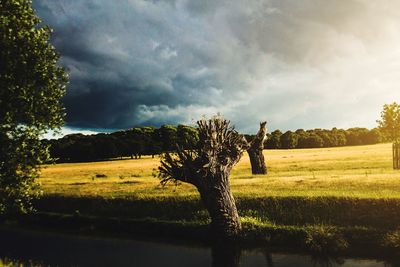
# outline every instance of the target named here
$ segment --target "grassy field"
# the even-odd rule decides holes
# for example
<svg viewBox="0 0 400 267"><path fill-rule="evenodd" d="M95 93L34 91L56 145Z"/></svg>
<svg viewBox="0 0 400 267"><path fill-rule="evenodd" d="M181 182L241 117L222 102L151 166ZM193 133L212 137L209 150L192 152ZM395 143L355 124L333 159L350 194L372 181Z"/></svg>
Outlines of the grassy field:
<svg viewBox="0 0 400 267"><path fill-rule="evenodd" d="M293 196L312 197L326 196L368 198L400 198L400 171L392 170L391 144L380 144L368 146L291 150L265 150L264 152L268 168L268 175L251 176L250 163L246 153L242 159L232 172L231 179L233 194L239 197L289 197ZM132 159L87 163L69 163L45 166L39 181L42 185L45 195L56 195L112 198L131 197L138 199L148 199L162 197L199 197L194 186L183 184L179 186L170 185L164 188L160 186L158 179L154 177L160 159L146 157L141 159Z"/></svg>
<svg viewBox="0 0 400 267"><path fill-rule="evenodd" d="M391 144L381 144L368 146L297 150L265 150L265 156L269 171L268 175L252 176L247 154L234 169L231 178L232 188L244 228L240 235L243 240L298 247L304 247L311 250L338 249L345 243L354 248L389 249L400 247L400 232L398 223L400 219L400 171L392 171ZM47 227L78 230L85 229L90 232L96 229L101 232L143 234L159 237L165 236L177 238L186 238L190 236L197 240L208 235L204 231L211 220L199 199L197 191L193 186L185 184L179 186L169 185L163 188L155 176L160 158L144 158L136 160L130 159L100 162L61 164L45 166L40 180L45 195L36 201L35 206L39 212L36 217L28 218L29 223L33 225L43 224Z"/></svg>

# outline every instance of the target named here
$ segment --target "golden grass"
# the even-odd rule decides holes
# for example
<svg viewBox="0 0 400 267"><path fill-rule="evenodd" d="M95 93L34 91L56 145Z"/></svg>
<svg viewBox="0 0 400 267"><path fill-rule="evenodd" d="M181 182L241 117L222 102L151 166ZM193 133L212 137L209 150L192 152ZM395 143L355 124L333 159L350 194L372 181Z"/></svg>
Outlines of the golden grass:
<svg viewBox="0 0 400 267"><path fill-rule="evenodd" d="M392 171L391 144L379 144L377 145L350 147L294 150L264 150L269 173L265 175L255 176L251 175L249 159L246 154L232 172L231 182L234 195L243 197L284 196L338 196L367 198L400 198L400 171ZM45 166L39 179L45 194L56 194L80 196L129 197L149 198L166 196L197 197L197 191L193 186L185 184L178 186L170 185L164 188L159 185L159 180L153 176L156 171L159 162L159 158L146 157L138 160L122 160L87 163L69 163ZM95 177L104 175L107 177Z"/></svg>

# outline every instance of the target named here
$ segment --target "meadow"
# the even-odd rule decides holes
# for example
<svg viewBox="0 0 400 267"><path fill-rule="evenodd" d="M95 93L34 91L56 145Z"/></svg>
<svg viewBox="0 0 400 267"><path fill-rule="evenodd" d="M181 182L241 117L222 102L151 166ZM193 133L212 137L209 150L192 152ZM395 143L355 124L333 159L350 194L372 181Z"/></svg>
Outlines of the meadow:
<svg viewBox="0 0 400 267"><path fill-rule="evenodd" d="M241 197L269 197L273 196L282 197L296 196L307 197L345 197L368 198L400 198L400 172L392 169L392 159L391 144L379 144L377 145L313 149L279 150L264 150L268 171L267 175L252 175L248 155L244 154L243 158L233 170L231 176L231 185L234 196ZM130 159L84 163L67 163L44 166L39 180L45 195L56 195L82 197L124 198L147 199L162 197L186 197L195 198L199 195L193 186L186 184L176 186L172 184L162 187L156 177L159 158L145 157L141 159Z"/></svg>
<svg viewBox="0 0 400 267"><path fill-rule="evenodd" d="M398 225L400 218L400 171L392 170L392 159L391 144L377 144L379 145L312 149L280 150L264 150L268 171L267 175L251 175L250 163L246 154L231 173L231 185L243 226L241 240L245 241L304 248L314 250L336 250L349 247L362 248L366 246L377 253L393 249L397 250L400 245L400 232ZM210 219L200 200L196 189L188 184L161 186L156 174L160 158L145 157L141 159L127 159L85 163L67 163L44 166L39 181L42 185L43 195L35 204L39 213L35 216L27 218L29 224L65 229L107 232L114 234L120 232L122 236L143 234L147 236L202 239L208 236L206 232Z"/></svg>

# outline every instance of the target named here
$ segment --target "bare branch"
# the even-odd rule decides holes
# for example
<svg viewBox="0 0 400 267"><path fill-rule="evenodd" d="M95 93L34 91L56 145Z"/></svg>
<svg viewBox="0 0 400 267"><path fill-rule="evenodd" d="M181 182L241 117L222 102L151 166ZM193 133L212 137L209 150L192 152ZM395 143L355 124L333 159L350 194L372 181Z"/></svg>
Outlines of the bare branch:
<svg viewBox="0 0 400 267"><path fill-rule="evenodd" d="M266 137L267 131L266 125L267 123L266 121L264 122L260 122L260 128L256 135L250 143L249 148L250 149L261 149L261 151L264 147L264 142Z"/></svg>
<svg viewBox="0 0 400 267"><path fill-rule="evenodd" d="M184 150L178 147L177 152L173 154L169 153L165 153L162 157L159 169L159 176L163 185L171 181L175 182L180 181L190 183L196 185L199 179L206 177L211 173L212 174L225 170L230 171L233 166L239 161L244 152L249 146L245 138L240 134L231 126L229 121L220 117L214 117L208 120L202 119L197 122L199 130L199 143L196 150Z"/></svg>
<svg viewBox="0 0 400 267"><path fill-rule="evenodd" d="M178 147L177 152L173 154L167 153L163 155L159 169L159 176L163 185L171 181L177 183L180 181L190 183L196 186L200 194L202 200L210 215L212 221L211 225L216 235L225 238L229 238L238 235L241 225L234 199L230 191L229 175L232 168L240 159L244 151L248 148L248 144L244 137L237 132L234 128L230 126L230 122L218 116L208 120L201 120L197 122L199 133L199 141L195 150L183 150Z"/></svg>

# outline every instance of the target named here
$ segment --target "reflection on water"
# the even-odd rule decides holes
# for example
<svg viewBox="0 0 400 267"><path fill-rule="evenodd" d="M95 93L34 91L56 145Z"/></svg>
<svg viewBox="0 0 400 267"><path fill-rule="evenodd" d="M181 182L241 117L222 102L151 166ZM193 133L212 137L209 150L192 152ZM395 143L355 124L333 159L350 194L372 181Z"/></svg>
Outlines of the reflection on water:
<svg viewBox="0 0 400 267"><path fill-rule="evenodd" d="M231 266L235 267L258 266L274 267L305 266L339 266L346 267L399 266L375 260L318 258L307 255L280 253L270 253L267 249L241 250L236 247L225 244L217 244L212 247L194 247L161 243L112 239L101 239L77 237L46 233L22 231L10 231L0 230L0 266L13 266L21 264L29 266L150 266L200 266L224 267Z"/></svg>

